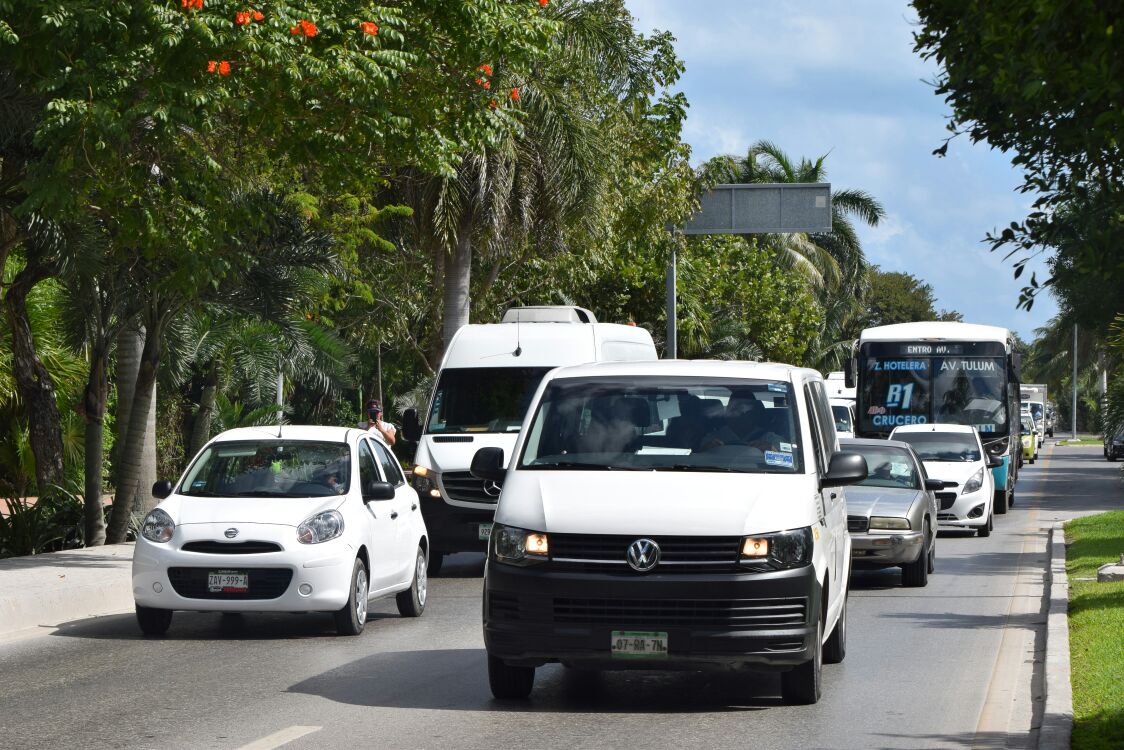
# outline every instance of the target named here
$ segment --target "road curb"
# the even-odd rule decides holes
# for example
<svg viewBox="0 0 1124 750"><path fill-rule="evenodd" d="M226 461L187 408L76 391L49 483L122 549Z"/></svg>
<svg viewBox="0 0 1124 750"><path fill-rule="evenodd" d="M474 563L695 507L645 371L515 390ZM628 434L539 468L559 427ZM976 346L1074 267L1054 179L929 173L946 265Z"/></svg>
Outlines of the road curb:
<svg viewBox="0 0 1124 750"><path fill-rule="evenodd" d="M1064 522L1059 522L1053 525L1050 540L1049 598L1045 670L1045 707L1038 740L1038 750L1069 750L1073 725L1073 713L1068 624L1068 582L1065 565L1066 559L1065 553Z"/></svg>

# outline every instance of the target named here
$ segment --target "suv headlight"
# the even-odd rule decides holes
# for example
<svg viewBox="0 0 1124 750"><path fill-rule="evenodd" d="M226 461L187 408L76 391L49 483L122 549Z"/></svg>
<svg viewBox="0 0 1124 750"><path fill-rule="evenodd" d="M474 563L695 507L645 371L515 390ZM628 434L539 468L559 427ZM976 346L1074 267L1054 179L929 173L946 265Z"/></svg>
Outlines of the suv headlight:
<svg viewBox="0 0 1124 750"><path fill-rule="evenodd" d="M341 536L344 530L344 520L341 514L335 510L327 510L312 516L297 527L297 538L300 543L307 544L318 544Z"/></svg>
<svg viewBox="0 0 1124 750"><path fill-rule="evenodd" d="M911 525L909 519L897 517L871 517L869 521L869 529L895 530L911 530Z"/></svg>
<svg viewBox="0 0 1124 750"><path fill-rule="evenodd" d="M772 569L784 569L800 567L812 563L813 538L811 527L746 537L743 539L740 556L740 562L748 564L757 564Z"/></svg>
<svg viewBox="0 0 1124 750"><path fill-rule="evenodd" d="M980 468L968 479L963 488L962 494L969 494L977 491L981 488L984 477L984 468Z"/></svg>
<svg viewBox="0 0 1124 750"><path fill-rule="evenodd" d="M491 543L492 559L498 562L512 565L525 566L546 561L549 556L549 543L547 534L494 524L491 534Z"/></svg>
<svg viewBox="0 0 1124 750"><path fill-rule="evenodd" d="M423 465L417 465L413 468L412 479L413 486L420 497L440 497L440 492L437 486L437 476L435 472Z"/></svg>
<svg viewBox="0 0 1124 750"><path fill-rule="evenodd" d="M157 543L166 543L172 538L175 528L175 524L169 514L162 509L156 508L145 517L141 530L141 534L145 539Z"/></svg>

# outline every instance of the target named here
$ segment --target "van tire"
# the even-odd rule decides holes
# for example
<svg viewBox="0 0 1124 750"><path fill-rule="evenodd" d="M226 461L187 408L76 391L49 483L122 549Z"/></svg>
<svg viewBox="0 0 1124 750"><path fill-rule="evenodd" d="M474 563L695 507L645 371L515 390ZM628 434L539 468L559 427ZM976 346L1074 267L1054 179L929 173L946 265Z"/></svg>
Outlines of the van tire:
<svg viewBox="0 0 1124 750"><path fill-rule="evenodd" d="M927 520L923 527L923 545L915 561L902 566L902 584L906 587L926 587L928 580L929 567L931 560L930 548L931 542L929 525Z"/></svg>
<svg viewBox="0 0 1124 750"><path fill-rule="evenodd" d="M172 620L173 611L168 609L152 608L137 604L135 607L138 624L143 634L147 636L163 636L169 628Z"/></svg>
<svg viewBox="0 0 1124 750"><path fill-rule="evenodd" d="M516 666L508 665L502 659L488 654L488 672L490 688L495 698L504 700L511 699L526 699L530 694L533 688L535 673L535 667Z"/></svg>
<svg viewBox="0 0 1124 750"><path fill-rule="evenodd" d="M823 649L821 645L823 625L821 617L817 619L812 651L813 658L787 672L782 673L781 678L782 697L785 703L792 705L809 705L817 703L822 694L822 669Z"/></svg>
<svg viewBox="0 0 1124 750"><path fill-rule="evenodd" d="M844 660L846 653L846 629L847 607L847 597L845 595L840 615L834 628L823 648L822 663L831 664L838 664Z"/></svg>

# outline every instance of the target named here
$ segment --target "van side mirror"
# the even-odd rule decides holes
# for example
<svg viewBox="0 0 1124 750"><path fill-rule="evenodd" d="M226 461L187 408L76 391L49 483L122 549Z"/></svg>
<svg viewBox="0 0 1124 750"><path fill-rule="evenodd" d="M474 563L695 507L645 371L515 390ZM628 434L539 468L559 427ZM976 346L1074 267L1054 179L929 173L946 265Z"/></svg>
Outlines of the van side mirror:
<svg viewBox="0 0 1124 750"><path fill-rule="evenodd" d="M371 481L364 484L363 488L362 497L364 504L374 501L383 500L389 500L395 498L395 489L393 485L388 482L380 481Z"/></svg>
<svg viewBox="0 0 1124 750"><path fill-rule="evenodd" d="M173 486L171 482L167 480L159 480L153 484L151 493L154 498L161 499L167 498L173 492Z"/></svg>
<svg viewBox="0 0 1124 750"><path fill-rule="evenodd" d="M850 388L856 388L856 375L855 371L857 367L857 360L853 358L844 363L844 377L845 387Z"/></svg>
<svg viewBox="0 0 1124 750"><path fill-rule="evenodd" d="M868 475L868 467L865 459L860 453L844 452L837 452L831 458L828 471L822 478L821 483L822 487L840 486L852 484L865 480Z"/></svg>
<svg viewBox="0 0 1124 750"><path fill-rule="evenodd" d="M1003 459L989 454L987 457L987 467L990 469L1000 468L1003 464Z"/></svg>
<svg viewBox="0 0 1124 750"><path fill-rule="evenodd" d="M403 436L411 442L419 442L421 435L421 426L416 409L411 407L406 409L403 413Z"/></svg>
<svg viewBox="0 0 1124 750"><path fill-rule="evenodd" d="M931 478L927 478L924 483L924 489L928 491L939 491L945 489L945 483L943 480Z"/></svg>
<svg viewBox="0 0 1124 750"><path fill-rule="evenodd" d="M494 447L487 447L478 449L472 459L470 466L470 474L479 479L493 481L497 483L502 483L506 475L506 469L504 463L504 452L502 448Z"/></svg>

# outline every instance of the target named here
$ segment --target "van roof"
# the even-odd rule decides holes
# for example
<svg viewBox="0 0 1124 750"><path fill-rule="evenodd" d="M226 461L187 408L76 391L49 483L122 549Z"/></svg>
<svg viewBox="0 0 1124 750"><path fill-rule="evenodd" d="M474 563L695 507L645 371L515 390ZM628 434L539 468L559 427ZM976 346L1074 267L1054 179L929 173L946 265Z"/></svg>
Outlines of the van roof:
<svg viewBox="0 0 1124 750"><path fill-rule="evenodd" d="M658 360L635 362L608 362L573 366L561 368L552 373L552 379L565 378L635 376L661 376L741 378L794 382L802 376L807 379L823 380L821 374L815 370L779 363L720 360Z"/></svg>
<svg viewBox="0 0 1124 750"><path fill-rule="evenodd" d="M605 341L622 343L631 347L637 358L644 356L654 359L656 355L650 332L641 327L607 323L566 324L532 323L498 323L494 324L472 324L461 326L447 348L441 368L492 367L552 367L598 360Z"/></svg>

